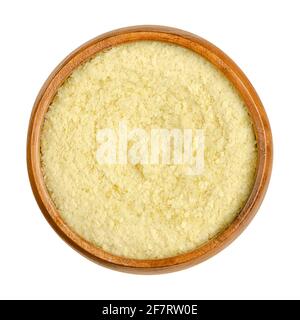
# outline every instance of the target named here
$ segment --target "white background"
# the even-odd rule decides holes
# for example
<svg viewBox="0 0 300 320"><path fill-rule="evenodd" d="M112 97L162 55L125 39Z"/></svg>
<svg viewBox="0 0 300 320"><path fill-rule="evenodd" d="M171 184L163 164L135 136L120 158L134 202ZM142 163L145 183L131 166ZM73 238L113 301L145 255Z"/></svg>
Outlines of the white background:
<svg viewBox="0 0 300 320"><path fill-rule="evenodd" d="M120 299L239 299L300 298L300 233L299 186L300 90L300 12L299 1L193 1L163 0L107 1L21 1L1 1L0 8L0 89L0 131L1 135L0 178L1 203L0 212L0 298L43 298ZM32 194L27 175L26 164L26 138L28 121L34 100L43 82L55 66L71 51L87 40L112 29L139 24L158 24L181 28L199 35L214 43L234 59L247 75L257 90L266 108L272 127L274 139L274 164L271 182L267 195L256 217L244 233L228 248L210 260L192 268L177 273L154 276L140 276L120 273L98 266L79 255L58 237L42 216Z"/></svg>

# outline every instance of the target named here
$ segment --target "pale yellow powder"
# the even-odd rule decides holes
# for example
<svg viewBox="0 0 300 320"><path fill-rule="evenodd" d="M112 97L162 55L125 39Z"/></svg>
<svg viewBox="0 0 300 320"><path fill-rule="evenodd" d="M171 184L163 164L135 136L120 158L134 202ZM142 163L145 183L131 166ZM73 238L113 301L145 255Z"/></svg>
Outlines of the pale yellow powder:
<svg viewBox="0 0 300 320"><path fill-rule="evenodd" d="M88 62L77 68L59 90L46 116L41 138L41 157L46 186L61 215L68 225L82 237L111 253L122 256L141 259L151 259L169 257L195 249L222 230L234 219L244 204L253 186L257 157L255 138L250 120L243 102L229 81L207 61L198 55L182 47L160 42L142 41L119 46L96 56ZM96 159L97 145L96 136L98 130L104 128L117 128L120 120L125 120L130 128L202 128L205 136L205 167L202 175L193 177L185 174L181 165L100 165Z"/></svg>

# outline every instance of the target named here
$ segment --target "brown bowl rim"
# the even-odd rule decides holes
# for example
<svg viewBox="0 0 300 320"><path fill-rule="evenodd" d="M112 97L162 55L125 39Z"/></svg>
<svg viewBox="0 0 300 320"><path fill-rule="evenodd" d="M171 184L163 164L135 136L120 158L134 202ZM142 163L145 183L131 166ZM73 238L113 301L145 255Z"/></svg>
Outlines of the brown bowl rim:
<svg viewBox="0 0 300 320"><path fill-rule="evenodd" d="M215 46L201 37L179 29L161 26L146 25L122 28L101 35L85 43L65 58L52 72L40 90L33 107L29 124L27 140L27 164L29 177L32 189L37 202L46 219L56 232L71 246L86 257L100 264L116 270L134 273L161 273L175 271L201 262L216 254L232 242L246 227L255 215L263 199L269 183L272 167L273 148L271 131L269 122L261 100L250 82L241 70L228 56ZM247 202L233 222L223 231L210 240L194 250L183 254L168 258L149 260L130 259L113 255L88 242L72 231L59 215L47 191L41 170L39 138L44 115L58 88L76 67L87 60L100 51L122 43L142 40L155 40L173 43L183 46L196 52L207 59L229 78L244 100L252 119L257 141L258 153L258 163L255 183Z"/></svg>

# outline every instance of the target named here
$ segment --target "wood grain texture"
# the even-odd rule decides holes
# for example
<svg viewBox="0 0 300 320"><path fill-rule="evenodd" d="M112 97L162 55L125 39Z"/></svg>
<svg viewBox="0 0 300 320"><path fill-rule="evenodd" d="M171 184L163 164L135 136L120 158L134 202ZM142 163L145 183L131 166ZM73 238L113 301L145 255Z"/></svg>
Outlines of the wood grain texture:
<svg viewBox="0 0 300 320"><path fill-rule="evenodd" d="M256 213L264 197L270 178L272 166L272 139L270 126L263 106L255 90L245 75L233 61L219 49L207 41L193 34L173 28L158 26L135 26L116 30L102 35L84 44L64 59L51 74L41 89L36 99L32 112L29 125L27 143L27 165L31 186L37 202L46 219L59 235L76 250L88 258L98 263L116 270L137 273L159 273L175 271L201 262L214 255L231 243L247 226ZM44 116L59 87L75 68L89 59L98 52L119 44L140 40L157 40L176 44L190 49L204 57L221 70L237 89L245 102L254 125L258 149L258 161L255 184L252 191L244 207L228 228L198 248L190 252L169 258L153 260L145 260L129 259L113 255L91 244L73 232L63 220L57 210L47 191L41 170L40 147L40 137Z"/></svg>

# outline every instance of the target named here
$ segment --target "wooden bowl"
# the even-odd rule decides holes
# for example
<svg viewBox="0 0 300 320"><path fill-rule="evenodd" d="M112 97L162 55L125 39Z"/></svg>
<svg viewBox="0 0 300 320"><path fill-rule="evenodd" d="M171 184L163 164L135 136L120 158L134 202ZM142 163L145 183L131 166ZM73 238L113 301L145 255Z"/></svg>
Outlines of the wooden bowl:
<svg viewBox="0 0 300 320"><path fill-rule="evenodd" d="M272 139L270 127L264 108L258 96L250 82L236 64L218 48L204 39L190 33L176 29L158 26L137 26L116 30L102 35L84 44L65 58L51 74L39 92L32 111L28 132L27 151L27 162L29 176L33 192L43 214L55 231L71 246L85 256L98 263L117 270L138 273L147 273L168 272L184 268L203 261L219 252L230 243L244 230L256 213L264 197L270 177L272 165ZM253 189L244 207L229 227L201 246L190 252L173 257L154 260L144 260L130 259L113 255L99 248L88 242L71 230L61 217L47 191L41 170L40 147L40 137L44 116L58 89L74 69L100 51L122 43L140 40L158 40L176 44L190 49L204 57L225 74L239 92L245 103L252 118L257 141L258 159L256 178Z"/></svg>

